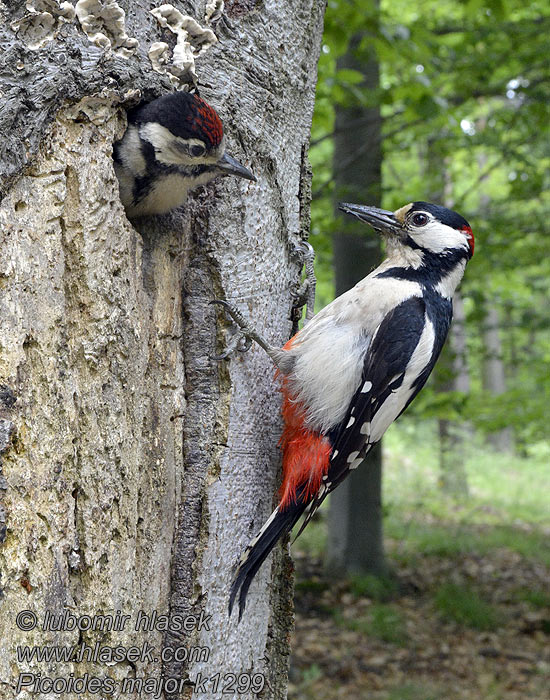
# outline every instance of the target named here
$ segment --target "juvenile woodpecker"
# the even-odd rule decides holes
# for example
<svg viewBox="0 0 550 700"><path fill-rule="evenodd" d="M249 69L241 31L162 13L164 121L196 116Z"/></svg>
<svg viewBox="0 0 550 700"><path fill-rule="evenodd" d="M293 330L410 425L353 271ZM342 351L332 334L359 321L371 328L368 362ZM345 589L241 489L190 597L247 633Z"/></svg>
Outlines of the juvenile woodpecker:
<svg viewBox="0 0 550 700"><path fill-rule="evenodd" d="M320 312L281 349L269 345L251 329L238 311L221 302L247 339L257 341L274 361L282 381L284 428L280 444L283 452L283 481L280 493L280 503L241 557L230 594L230 611L239 593L239 619L243 612L249 587L256 573L278 540L293 527L303 513L307 511L301 532L325 498L358 466L390 425L408 406L424 385L433 368L445 341L452 317L452 296L474 251L474 238L468 222L460 215L443 207L425 202L414 202L392 212L368 206L341 204L340 209L369 224L385 237L387 257L379 266L353 288L336 299Z"/></svg>
<svg viewBox="0 0 550 700"><path fill-rule="evenodd" d="M212 107L195 94L176 92L161 97L148 104L139 106L128 113L128 127L122 139L114 145L115 171L119 180L120 198L130 218L148 214L161 214L181 205L185 200L189 191L221 174L232 174L252 181L256 180L255 176L225 151L225 140L221 120Z"/></svg>

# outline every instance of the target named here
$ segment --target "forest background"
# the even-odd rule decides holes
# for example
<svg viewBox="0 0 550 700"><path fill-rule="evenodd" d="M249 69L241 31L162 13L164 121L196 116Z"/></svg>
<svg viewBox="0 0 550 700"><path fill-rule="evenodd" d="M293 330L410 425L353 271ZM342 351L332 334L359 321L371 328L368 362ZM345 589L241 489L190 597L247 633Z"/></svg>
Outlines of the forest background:
<svg viewBox="0 0 550 700"><path fill-rule="evenodd" d="M505 698L546 697L550 660L542 648L550 632L550 597L548 593L550 514L550 433L548 427L550 336L548 298L550 271L550 134L549 7L543 2L522 3L516 0L471 0L467 2L329 0L326 14L310 154L313 170L312 241L317 253L318 309L355 281L360 258L373 269L378 253L375 233L359 223L346 221L337 214L337 201L375 204L393 210L412 200L438 201L462 214L472 225L477 245L455 304L454 330L435 374L417 400L384 438L382 564L344 575L336 595L325 567L331 561L328 507L293 547L298 560L297 606L298 618L292 676L296 698L378 697L404 700L446 697ZM526 658L506 659L505 646L524 649ZM343 227L355 253L350 257L340 239ZM525 651L526 634L535 647ZM336 674L340 682L326 683Z"/></svg>

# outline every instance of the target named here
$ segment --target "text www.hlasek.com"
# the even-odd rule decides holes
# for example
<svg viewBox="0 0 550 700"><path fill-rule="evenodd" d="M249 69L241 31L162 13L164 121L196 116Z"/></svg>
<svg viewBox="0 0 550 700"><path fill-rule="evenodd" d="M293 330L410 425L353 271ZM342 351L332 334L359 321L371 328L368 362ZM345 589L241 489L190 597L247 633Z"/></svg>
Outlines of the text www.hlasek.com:
<svg viewBox="0 0 550 700"><path fill-rule="evenodd" d="M267 679L260 673L199 673L190 679L151 676L141 677L130 677L118 680L109 676L86 673L78 675L72 672L54 677L40 672L20 671L15 688L17 694L24 690L33 694L51 693L60 695L73 694L134 695L145 694L153 698L160 698L165 694L183 693L190 685L197 692L207 692L239 695L249 692L259 693L263 688ZM87 663L111 665L124 662L150 664L178 662L191 662L208 663L211 649L206 646L192 646L164 647L157 654L155 647L146 642L139 646L107 646L98 642L94 644L17 646L16 651L17 662L22 665L44 663L50 668L52 663ZM16 624L20 630L29 632L38 628L44 631L86 631L119 632L131 625L136 632L151 631L165 631L173 628L179 631L204 630L209 631L210 616L177 615L171 616L139 611L135 619L118 611L115 615L77 616L65 611L60 615L46 614L41 622L36 614L28 609L17 613Z"/></svg>

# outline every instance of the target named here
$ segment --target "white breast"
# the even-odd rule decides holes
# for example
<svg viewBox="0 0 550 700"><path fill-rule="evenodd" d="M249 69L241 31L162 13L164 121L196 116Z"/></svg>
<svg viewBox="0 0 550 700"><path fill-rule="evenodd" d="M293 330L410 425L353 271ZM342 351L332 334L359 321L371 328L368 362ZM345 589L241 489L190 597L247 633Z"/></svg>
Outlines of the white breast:
<svg viewBox="0 0 550 700"><path fill-rule="evenodd" d="M297 336L289 352L295 361L288 378L292 392L305 407L308 424L311 428L325 432L339 423L344 418L352 398L360 383L365 355L373 335L387 313L401 302L411 297L421 295L421 287L416 283L388 278L377 279L374 274L381 271L380 267L352 289L339 297L317 314Z"/></svg>
<svg viewBox="0 0 550 700"><path fill-rule="evenodd" d="M148 194L135 205L125 204L127 213L130 217L151 214L162 214L180 206L186 201L189 191L200 185L205 184L214 178L217 173L211 170L203 173L199 176L192 179L181 174L175 173L161 175L154 180ZM123 181L119 174L119 181L121 181L121 199L123 188Z"/></svg>
<svg viewBox="0 0 550 700"><path fill-rule="evenodd" d="M158 177L153 183L153 185L147 196L129 211L129 215L154 214L160 214L165 213L179 206L186 200L189 189L189 180L176 173Z"/></svg>
<svg viewBox="0 0 550 700"><path fill-rule="evenodd" d="M319 325L318 334L310 334L308 340L290 351L295 357L295 364L288 378L290 391L305 408L308 426L316 430L326 431L343 419L346 413L349 402L360 381L364 358L370 339L366 336L356 333L352 325L337 325L328 319Z"/></svg>

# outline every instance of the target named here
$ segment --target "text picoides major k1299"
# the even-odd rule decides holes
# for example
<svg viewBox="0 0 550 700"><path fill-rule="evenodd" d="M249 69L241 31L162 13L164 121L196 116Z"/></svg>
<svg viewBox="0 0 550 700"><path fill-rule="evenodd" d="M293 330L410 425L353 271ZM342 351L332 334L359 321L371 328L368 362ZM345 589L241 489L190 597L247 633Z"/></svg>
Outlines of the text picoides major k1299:
<svg viewBox="0 0 550 700"><path fill-rule="evenodd" d="M293 527L303 513L307 511L302 529L326 497L358 466L390 425L408 406L424 385L433 368L445 341L452 317L452 296L463 275L466 264L473 254L474 240L471 228L462 216L443 207L423 202L415 202L392 212L366 206L343 204L339 208L372 226L385 237L387 257L378 267L353 288L336 299L320 312L281 349L271 346L253 331L239 312L222 302L245 336L259 343L274 361L282 380L284 429L281 441L283 456L283 478L279 505L242 555L231 590L230 610L239 591L239 607L242 614L252 579L278 540Z"/></svg>
<svg viewBox="0 0 550 700"><path fill-rule="evenodd" d="M128 112L128 127L123 137L114 147L115 170L119 181L120 197L129 217L164 213L183 204L190 190L222 174L231 174L250 180L256 180L253 174L225 151L225 139L221 120L213 108L195 94L179 92L163 96L150 103L138 107Z"/></svg>

